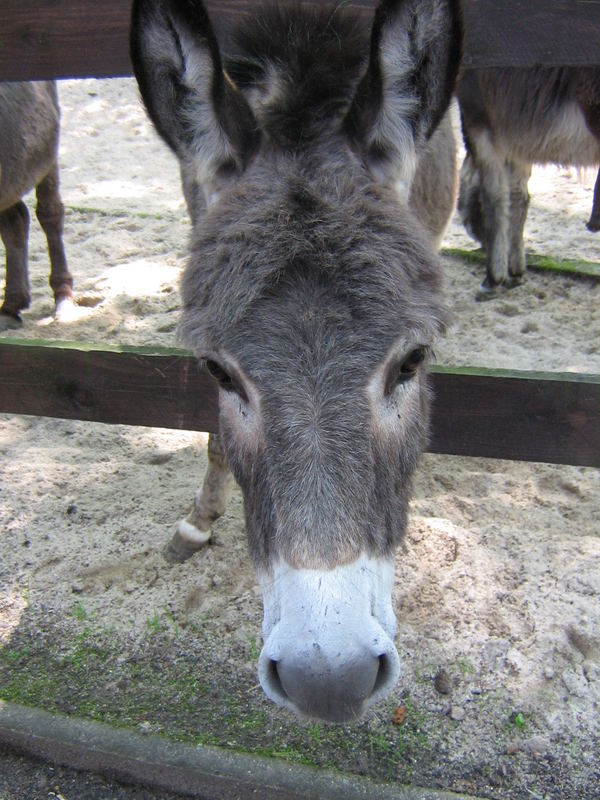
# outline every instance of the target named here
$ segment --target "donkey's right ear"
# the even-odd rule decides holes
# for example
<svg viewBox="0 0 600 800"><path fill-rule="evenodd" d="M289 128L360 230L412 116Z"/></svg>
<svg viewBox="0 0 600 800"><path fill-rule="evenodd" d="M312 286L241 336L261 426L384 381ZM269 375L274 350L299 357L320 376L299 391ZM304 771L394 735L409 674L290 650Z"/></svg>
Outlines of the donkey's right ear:
<svg viewBox="0 0 600 800"><path fill-rule="evenodd" d="M420 153L448 108L460 64L462 48L462 18L459 0L380 0L374 13L369 60L350 107L344 124L345 132L375 177L385 182L398 181L410 188Z"/></svg>
<svg viewBox="0 0 600 800"><path fill-rule="evenodd" d="M257 147L259 139L258 125L248 103L224 72L218 43L202 0L133 0L130 40L131 61L145 106L158 132L175 153L183 164L193 163L197 179L207 186L221 168L243 170Z"/></svg>

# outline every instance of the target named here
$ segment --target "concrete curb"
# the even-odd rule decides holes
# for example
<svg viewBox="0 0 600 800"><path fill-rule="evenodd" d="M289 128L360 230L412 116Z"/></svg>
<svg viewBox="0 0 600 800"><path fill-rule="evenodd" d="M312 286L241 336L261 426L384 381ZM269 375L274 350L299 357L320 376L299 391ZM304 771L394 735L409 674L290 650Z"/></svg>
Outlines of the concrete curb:
<svg viewBox="0 0 600 800"><path fill-rule="evenodd" d="M156 735L146 735L104 724L61 715L0 701L0 741L22 753L75 769L91 771L119 780L209 800L246 800L253 797L269 800L476 800L476 798L445 791L380 784L364 778L349 776L269 758L230 752L213 747L178 744Z"/></svg>

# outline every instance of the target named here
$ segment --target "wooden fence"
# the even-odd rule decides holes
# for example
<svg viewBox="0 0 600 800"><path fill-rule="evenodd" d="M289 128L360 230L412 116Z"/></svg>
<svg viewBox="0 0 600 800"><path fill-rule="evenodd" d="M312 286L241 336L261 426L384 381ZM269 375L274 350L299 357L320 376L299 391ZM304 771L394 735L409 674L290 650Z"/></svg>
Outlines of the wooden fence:
<svg viewBox="0 0 600 800"><path fill-rule="evenodd" d="M128 347L83 346L61 342L3 341L0 345L0 411L103 422L206 431L217 431L217 395L211 378L186 351ZM497 370L433 367L431 378L435 397L430 452L600 466L600 377L575 374L558 375Z"/></svg>
<svg viewBox="0 0 600 800"><path fill-rule="evenodd" d="M96 421L213 431L217 429L216 389L186 352L33 342L0 339L0 411ZM435 452L600 466L600 376L434 368L431 375L436 397L430 450ZM58 77L111 77L131 74L128 52L129 1L119 0L0 0L0 80L25 80ZM598 64L600 51L600 0L463 0L466 34L464 67ZM251 11L253 0L206 0L219 23ZM352 2L368 23L375 0Z"/></svg>
<svg viewBox="0 0 600 800"><path fill-rule="evenodd" d="M0 0L0 80L21 80L59 77L111 77L131 74L128 50L130 0ZM600 50L600 0L463 0L466 33L464 62L466 67L497 66L501 65L528 66L534 64L570 65L597 64ZM250 13L257 0L205 0L217 27L235 16ZM364 14L366 23L377 0L356 0L345 4Z"/></svg>

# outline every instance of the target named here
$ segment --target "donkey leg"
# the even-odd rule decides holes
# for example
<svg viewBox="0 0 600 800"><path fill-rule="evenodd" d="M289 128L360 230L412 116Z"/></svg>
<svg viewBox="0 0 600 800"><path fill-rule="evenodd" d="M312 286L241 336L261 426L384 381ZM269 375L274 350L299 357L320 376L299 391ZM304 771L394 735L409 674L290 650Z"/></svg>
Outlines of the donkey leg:
<svg viewBox="0 0 600 800"><path fill-rule="evenodd" d="M600 169L599 169L595 183L593 198L593 208L588 222L587 223L587 228L592 232L596 232L600 231Z"/></svg>
<svg viewBox="0 0 600 800"><path fill-rule="evenodd" d="M6 277L4 301L0 311L0 331L16 327L23 322L19 312L30 305L30 293L28 275L28 248L29 214L26 206L21 200L14 205L0 213L0 233L6 252Z"/></svg>
<svg viewBox="0 0 600 800"><path fill-rule="evenodd" d="M70 312L73 307L73 278L68 269L63 242L64 210L59 191L59 176L58 165L56 161L52 168L36 189L37 200L36 215L46 236L51 267L49 283L53 291L55 302L55 317L64 319Z"/></svg>
<svg viewBox="0 0 600 800"><path fill-rule="evenodd" d="M508 264L509 192L509 180L504 160L496 151L486 135L478 139L476 160L480 174L480 197L483 222L483 237L486 249L486 277L476 296L476 300L486 300L496 296L502 289L508 274Z"/></svg>
<svg viewBox="0 0 600 800"><path fill-rule="evenodd" d="M179 522L176 531L168 545L166 554L169 560L182 561L188 558L209 541L211 534L211 524L224 513L227 501L234 479L227 465L219 436L211 433L208 440L208 466L202 487L195 495L193 507L187 517Z"/></svg>
<svg viewBox="0 0 600 800"><path fill-rule="evenodd" d="M457 207L460 218L468 234L485 248L485 238L481 204L480 171L476 166L472 155L467 152L460 171L460 183Z"/></svg>
<svg viewBox="0 0 600 800"><path fill-rule="evenodd" d="M589 129L600 146L600 85L597 74L597 69L589 67L580 71L581 78L578 88L578 100L580 104L580 108L584 115ZM593 204L591 214L586 226L591 232L600 231L600 168L596 178L593 196Z"/></svg>
<svg viewBox="0 0 600 800"><path fill-rule="evenodd" d="M523 233L530 199L528 188L528 182L531 175L531 164L518 164L511 162L507 166L510 188L510 202L509 223L508 286L518 285L526 269L526 260L523 237Z"/></svg>

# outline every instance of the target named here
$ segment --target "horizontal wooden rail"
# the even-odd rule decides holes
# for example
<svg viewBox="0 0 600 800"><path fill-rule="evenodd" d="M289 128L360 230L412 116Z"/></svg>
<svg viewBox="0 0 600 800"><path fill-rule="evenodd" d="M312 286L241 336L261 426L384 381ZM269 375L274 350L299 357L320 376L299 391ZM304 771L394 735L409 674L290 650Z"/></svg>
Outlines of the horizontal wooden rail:
<svg viewBox="0 0 600 800"><path fill-rule="evenodd" d="M217 395L212 381L187 351L113 348L58 342L48 343L3 339L0 343L0 411L99 422L206 431L217 430ZM600 467L600 377L574 374L551 374L433 367L431 378L435 395L430 452Z"/></svg>
<svg viewBox="0 0 600 800"><path fill-rule="evenodd" d="M199 367L195 358L185 351L141 348L118 348L105 349L101 346L59 342L2 341L0 345L0 411L97 422L204 431L215 431L217 427L217 395L212 378Z"/></svg>
<svg viewBox="0 0 600 800"><path fill-rule="evenodd" d="M125 0L0 0L0 80L23 80L72 77L111 77L131 74L128 47L130 2ZM600 0L463 0L466 33L464 63L466 67L553 65L597 65L600 60ZM227 25L234 18L251 13L261 0L205 0L217 28ZM376 0L354 0L344 5L351 6L369 22ZM331 0L308 0L311 5L330 4Z"/></svg>

